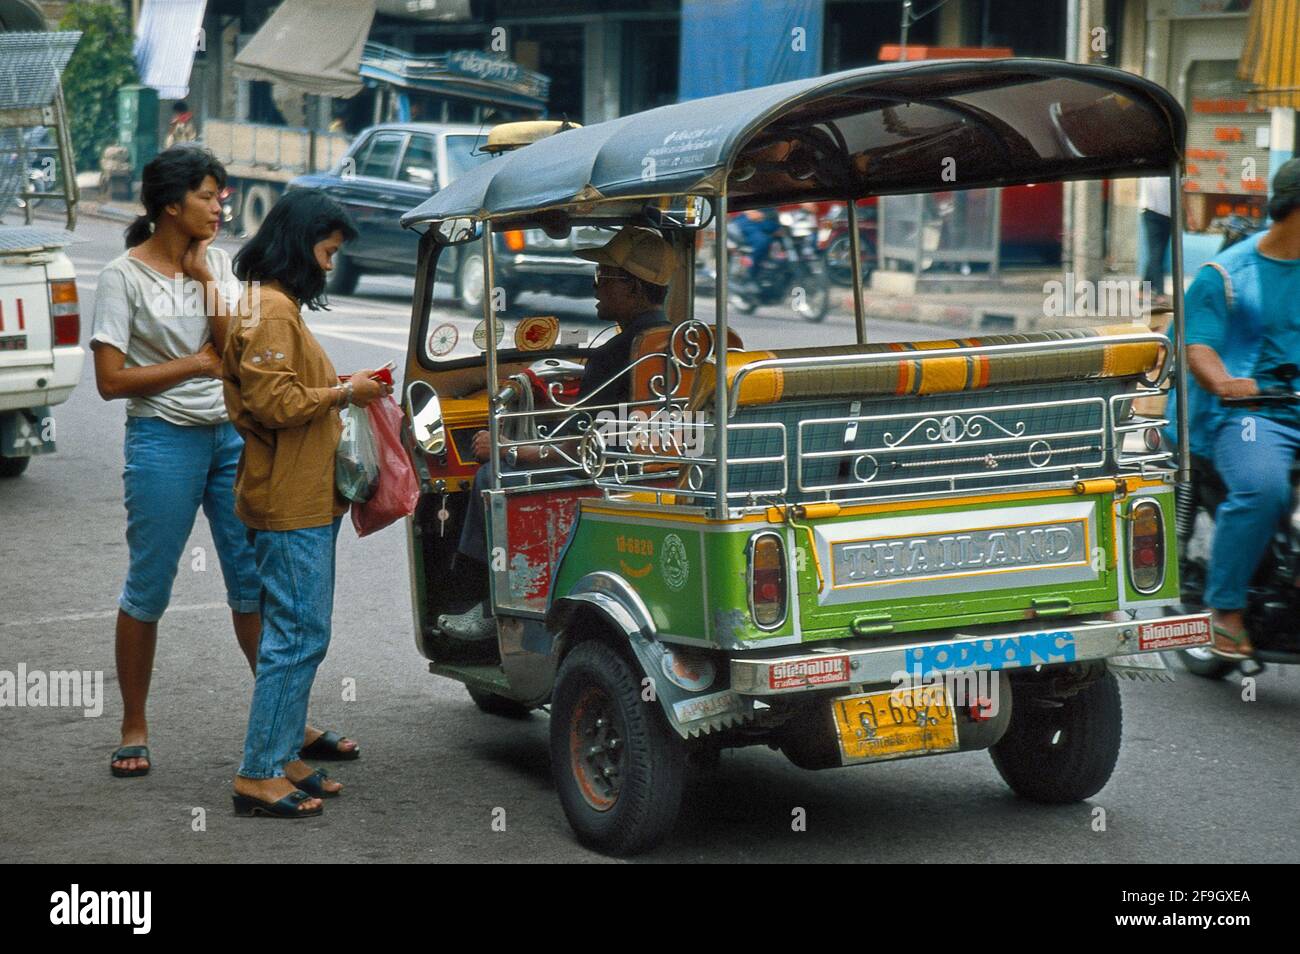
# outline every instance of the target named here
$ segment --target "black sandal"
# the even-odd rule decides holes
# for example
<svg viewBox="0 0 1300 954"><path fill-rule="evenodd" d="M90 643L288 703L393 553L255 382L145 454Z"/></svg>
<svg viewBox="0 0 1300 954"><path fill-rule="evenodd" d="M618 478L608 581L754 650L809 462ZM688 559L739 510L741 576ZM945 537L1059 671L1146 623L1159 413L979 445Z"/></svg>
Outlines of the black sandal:
<svg viewBox="0 0 1300 954"><path fill-rule="evenodd" d="M338 745L347 738L332 731L326 731L311 743L300 750L299 757L305 760L324 760L329 761L354 760L360 757L360 746L349 751L341 749Z"/></svg>
<svg viewBox="0 0 1300 954"><path fill-rule="evenodd" d="M322 805L310 810L302 810L297 807L304 801L312 797L302 790L292 792L275 802L267 802L254 797L236 794L232 795L235 814L240 817L254 817L260 815L272 818L286 818L309 817L321 815L323 811Z"/></svg>
<svg viewBox="0 0 1300 954"><path fill-rule="evenodd" d="M323 783L328 779L328 774L319 768L300 781L289 780L300 790L307 793L310 797L323 798L336 797L341 794L341 790L332 791L325 788Z"/></svg>
<svg viewBox="0 0 1300 954"><path fill-rule="evenodd" d="M148 774L152 765L152 760L147 746L143 745L120 746L110 757L110 768L112 776L121 778L140 777ZM115 766L111 763L132 758L144 759L150 763L143 768L127 769Z"/></svg>

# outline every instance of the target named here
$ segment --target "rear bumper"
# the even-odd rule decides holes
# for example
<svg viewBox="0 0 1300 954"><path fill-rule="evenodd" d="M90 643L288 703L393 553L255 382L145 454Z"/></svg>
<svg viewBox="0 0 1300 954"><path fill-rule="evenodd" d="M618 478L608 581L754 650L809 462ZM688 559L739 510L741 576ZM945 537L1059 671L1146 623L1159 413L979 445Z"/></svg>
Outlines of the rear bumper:
<svg viewBox="0 0 1300 954"><path fill-rule="evenodd" d="M1000 626L982 628L977 632L962 632L942 641L924 642L900 638L830 644L797 654L733 658L730 663L732 690L743 695L765 696L814 691L860 684L883 684L897 681L899 674L921 678L974 670L1003 670L1068 663L1207 645L1212 641L1209 614L1191 614L1140 620L1112 621L1061 620L1060 625L1034 628Z"/></svg>
<svg viewBox="0 0 1300 954"><path fill-rule="evenodd" d="M85 354L84 349L79 346L55 348L53 364L0 368L0 411L25 410L33 407L58 405L68 400L81 376Z"/></svg>

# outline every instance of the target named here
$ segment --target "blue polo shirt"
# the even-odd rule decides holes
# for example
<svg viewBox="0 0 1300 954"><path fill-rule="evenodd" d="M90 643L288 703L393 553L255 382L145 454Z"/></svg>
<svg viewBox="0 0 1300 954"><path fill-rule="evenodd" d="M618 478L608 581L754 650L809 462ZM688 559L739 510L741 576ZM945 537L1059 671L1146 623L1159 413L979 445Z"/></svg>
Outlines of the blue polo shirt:
<svg viewBox="0 0 1300 954"><path fill-rule="evenodd" d="M1238 243L1201 268L1185 296L1187 344L1209 346L1220 356L1229 375L1256 379L1262 388L1278 384L1259 375L1287 362L1300 365L1300 260L1281 260L1262 255L1257 248L1264 232ZM1216 397L1201 389L1189 373L1189 420L1191 452L1209 457L1219 429L1226 423L1251 415L1265 416L1300 430L1300 407L1224 408ZM1230 306L1223 273L1227 273L1232 292Z"/></svg>

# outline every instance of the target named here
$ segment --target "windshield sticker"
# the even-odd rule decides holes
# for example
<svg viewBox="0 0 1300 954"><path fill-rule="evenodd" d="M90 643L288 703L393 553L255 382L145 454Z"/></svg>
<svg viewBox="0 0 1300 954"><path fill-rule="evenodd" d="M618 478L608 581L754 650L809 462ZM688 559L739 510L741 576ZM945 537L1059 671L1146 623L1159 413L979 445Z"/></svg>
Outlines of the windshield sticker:
<svg viewBox="0 0 1300 954"><path fill-rule="evenodd" d="M536 316L527 318L520 322L515 331L514 341L517 348L524 351L547 350L553 347L559 332L559 319L553 316Z"/></svg>
<svg viewBox="0 0 1300 954"><path fill-rule="evenodd" d="M455 349L459 339L459 332L455 325L447 322L438 326L430 333L427 344L427 351L431 357L444 357Z"/></svg>
<svg viewBox="0 0 1300 954"><path fill-rule="evenodd" d="M487 346L486 319L479 322L475 327L472 334L472 339L475 345L480 351L485 350ZM497 322L496 329L496 345L499 347L504 338L505 331L504 322Z"/></svg>

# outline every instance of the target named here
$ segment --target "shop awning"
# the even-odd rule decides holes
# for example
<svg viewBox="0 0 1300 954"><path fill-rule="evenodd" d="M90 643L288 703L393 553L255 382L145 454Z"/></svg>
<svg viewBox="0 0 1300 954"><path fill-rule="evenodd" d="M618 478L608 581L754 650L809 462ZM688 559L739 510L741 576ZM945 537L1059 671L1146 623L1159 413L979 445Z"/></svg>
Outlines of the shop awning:
<svg viewBox="0 0 1300 954"><path fill-rule="evenodd" d="M1251 105L1255 108L1281 107L1300 108L1300 0L1253 0L1247 36L1240 60L1238 77L1251 83Z"/></svg>
<svg viewBox="0 0 1300 954"><path fill-rule="evenodd" d="M348 0L347 4L332 0L285 0L235 58L234 75L242 79L269 81L284 84L309 93L345 98L355 95L363 87L358 68L375 12L375 0Z"/></svg>
<svg viewBox="0 0 1300 954"><path fill-rule="evenodd" d="M207 0L145 0L137 26L134 53L138 72L143 84L156 90L160 99L181 99L188 95L190 76Z"/></svg>

